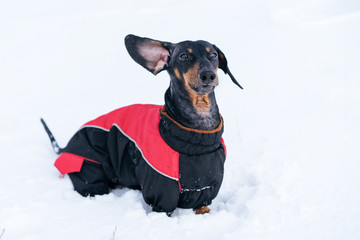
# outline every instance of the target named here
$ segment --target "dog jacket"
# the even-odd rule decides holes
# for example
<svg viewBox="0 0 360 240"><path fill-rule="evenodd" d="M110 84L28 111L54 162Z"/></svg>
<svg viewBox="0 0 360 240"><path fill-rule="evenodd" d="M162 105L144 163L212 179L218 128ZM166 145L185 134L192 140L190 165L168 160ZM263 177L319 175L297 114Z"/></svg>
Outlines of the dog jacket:
<svg viewBox="0 0 360 240"><path fill-rule="evenodd" d="M136 104L118 109L95 119L83 125L71 139L59 157L55 160L55 165L61 174L68 174L77 192L84 196L109 193L109 189L121 186L141 190L143 196L146 203L152 206L153 211L172 213L177 207L184 208L193 208L197 209L210 204L217 195L222 182L226 150L224 142L221 136L223 132L223 119L217 129L210 131L195 130L183 126L171 118L166 112L165 106Z"/></svg>

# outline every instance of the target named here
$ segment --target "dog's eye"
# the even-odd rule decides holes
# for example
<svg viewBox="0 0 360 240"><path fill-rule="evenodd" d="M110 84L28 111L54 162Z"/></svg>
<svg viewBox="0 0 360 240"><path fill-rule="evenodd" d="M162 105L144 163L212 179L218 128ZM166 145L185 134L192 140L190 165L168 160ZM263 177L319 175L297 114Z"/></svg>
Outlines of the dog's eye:
<svg viewBox="0 0 360 240"><path fill-rule="evenodd" d="M213 52L215 53L211 53L209 56L210 59L216 59L218 57L217 53Z"/></svg>
<svg viewBox="0 0 360 240"><path fill-rule="evenodd" d="M180 59L183 60L189 60L189 55L186 53L181 53L179 56Z"/></svg>

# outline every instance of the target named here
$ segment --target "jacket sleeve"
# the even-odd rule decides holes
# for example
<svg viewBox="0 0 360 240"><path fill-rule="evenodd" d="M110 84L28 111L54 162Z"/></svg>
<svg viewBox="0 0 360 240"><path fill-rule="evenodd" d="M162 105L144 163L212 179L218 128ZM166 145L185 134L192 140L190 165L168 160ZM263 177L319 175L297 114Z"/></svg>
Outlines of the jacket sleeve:
<svg viewBox="0 0 360 240"><path fill-rule="evenodd" d="M179 199L180 194L178 181L174 180L162 175L149 166L145 161L140 161L136 169L136 175L138 179L140 184L143 197L146 203L152 206L152 210L156 212L165 212L171 214L177 207Z"/></svg>

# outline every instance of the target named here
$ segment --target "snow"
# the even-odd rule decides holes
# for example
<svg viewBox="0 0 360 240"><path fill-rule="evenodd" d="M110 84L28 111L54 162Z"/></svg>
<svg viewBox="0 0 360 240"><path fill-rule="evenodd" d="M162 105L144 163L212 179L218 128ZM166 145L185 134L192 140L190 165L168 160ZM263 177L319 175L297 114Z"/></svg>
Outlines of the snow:
<svg viewBox="0 0 360 240"><path fill-rule="evenodd" d="M336 239L360 240L360 162L359 154L360 132L360 80L360 4L358 0L250 1L199 1L131 0L117 1L71 0L35 1L14 0L0 2L0 146L1 153L0 182L0 240L21 239L285 239ZM224 136L228 152L223 185L218 196L211 206L211 214L197 216L190 210L178 209L170 219L164 214L150 212L138 191L119 189L105 196L85 198L74 192L69 177L61 179L53 164L56 157L38 118L44 117L60 145L64 146L75 131L85 122L119 107L135 103L163 104L163 95L169 83L166 72L155 77L135 63L126 52L123 39L129 33L166 41L177 42L187 39L204 39L216 44L226 55L231 71L245 90L238 89L227 76L220 72L220 85L216 91L218 103L225 122Z"/></svg>

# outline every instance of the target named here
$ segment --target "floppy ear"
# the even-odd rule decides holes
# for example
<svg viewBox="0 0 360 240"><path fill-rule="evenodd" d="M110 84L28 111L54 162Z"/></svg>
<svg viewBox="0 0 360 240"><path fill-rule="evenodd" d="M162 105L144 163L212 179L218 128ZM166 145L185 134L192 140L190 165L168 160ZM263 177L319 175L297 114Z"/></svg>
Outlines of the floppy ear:
<svg viewBox="0 0 360 240"><path fill-rule="evenodd" d="M233 82L242 89L244 88L236 81L236 80L230 71L227 65L227 60L224 54L217 46L213 45L213 46L218 53L219 64L219 68L223 70L225 74L228 74Z"/></svg>
<svg viewBox="0 0 360 240"><path fill-rule="evenodd" d="M125 44L128 52L135 62L136 62L151 72L155 75L166 68L173 48L174 44L167 42L163 42L147 38L143 38L133 35L127 35L125 38Z"/></svg>

